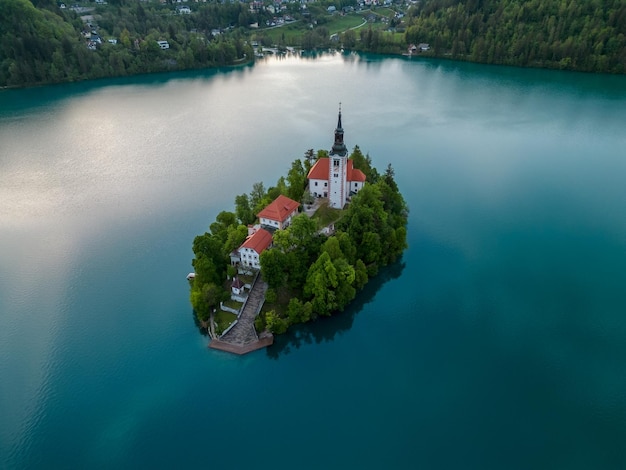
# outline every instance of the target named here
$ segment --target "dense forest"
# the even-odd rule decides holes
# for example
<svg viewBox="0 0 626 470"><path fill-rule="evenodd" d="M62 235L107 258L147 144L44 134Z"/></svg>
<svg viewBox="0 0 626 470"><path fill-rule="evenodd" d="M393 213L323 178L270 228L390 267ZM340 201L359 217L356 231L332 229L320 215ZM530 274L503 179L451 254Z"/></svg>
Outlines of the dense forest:
<svg viewBox="0 0 626 470"><path fill-rule="evenodd" d="M55 0L0 0L0 86L24 86L165 71L222 66L254 60L253 40L263 45L293 46L305 49L340 47L350 50L380 53L405 53L410 44L428 44L430 48L423 55L485 63L610 73L626 73L626 0L423 0L414 4L401 0L381 6L365 5L359 0L324 0L308 3L304 9L299 2L278 3L271 1L250 3L213 1L188 3L184 12L175 1L104 0L86 1L69 6ZM273 22L283 15L290 17L289 27L283 28Z"/></svg>
<svg viewBox="0 0 626 470"><path fill-rule="evenodd" d="M0 0L0 86L23 86L164 71L227 65L252 58L254 53L237 27L259 18L252 17L246 4L201 4L193 14L178 14L172 5L132 0L115 0L87 8L62 9L53 0ZM169 47L164 51L156 41L167 41Z"/></svg>
<svg viewBox="0 0 626 470"><path fill-rule="evenodd" d="M273 333L284 333L290 325L305 322L343 310L379 269L398 259L406 246L406 230L408 208L395 182L391 164L382 175L371 164L371 159L356 147L351 155L355 168L361 169L366 175L367 183L353 198L344 210L326 209L331 212L335 230L330 236L321 233L319 219L303 214L296 216L288 228L274 232L272 247L262 252L260 257L261 275L268 285L265 305L255 324L258 331L267 329ZM213 309L230 296L230 280L235 274L235 268L229 265L229 254L241 245L247 236L247 224L255 221L255 214L281 194L306 203L311 196L306 189L306 176L310 168L312 151L308 159L294 161L286 177L281 177L276 185L266 190L262 183L255 183L250 194L238 195L235 200L235 212L220 212L205 234L196 237L193 244L195 277L191 285L191 303L199 320L206 321ZM317 157L328 155L323 151L318 151Z"/></svg>
<svg viewBox="0 0 626 470"><path fill-rule="evenodd" d="M484 63L553 68L597 72L626 73L626 0L426 0L409 9L406 33L406 43L430 43L432 55Z"/></svg>

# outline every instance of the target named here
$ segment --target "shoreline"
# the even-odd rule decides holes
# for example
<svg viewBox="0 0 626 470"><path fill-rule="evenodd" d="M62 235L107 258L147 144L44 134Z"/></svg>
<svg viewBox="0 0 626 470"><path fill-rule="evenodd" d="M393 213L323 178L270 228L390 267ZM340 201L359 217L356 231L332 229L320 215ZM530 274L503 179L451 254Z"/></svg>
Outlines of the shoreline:
<svg viewBox="0 0 626 470"><path fill-rule="evenodd" d="M226 342L219 339L212 339L208 346L211 349L242 355L273 345L274 339L273 334L268 334L270 335L264 336L253 342L244 344L238 344Z"/></svg>

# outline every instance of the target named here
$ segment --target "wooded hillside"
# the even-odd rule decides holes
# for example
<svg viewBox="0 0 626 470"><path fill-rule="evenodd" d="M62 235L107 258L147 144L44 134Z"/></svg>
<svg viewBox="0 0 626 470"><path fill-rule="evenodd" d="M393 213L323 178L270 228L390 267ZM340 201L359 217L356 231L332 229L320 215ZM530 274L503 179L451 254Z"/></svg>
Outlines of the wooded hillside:
<svg viewBox="0 0 626 470"><path fill-rule="evenodd" d="M0 86L24 86L165 71L227 65L253 56L252 48L245 44L245 38L234 27L254 20L244 4L203 4L196 6L193 14L177 14L174 5L130 0L112 0L107 4L93 6L61 9L54 0L0 0ZM167 41L169 47L164 51L156 41Z"/></svg>
<svg viewBox="0 0 626 470"><path fill-rule="evenodd" d="M173 0L167 2L128 0L110 0L106 3L84 2L70 7L52 0L0 0L0 86L26 86L155 72L221 66L253 59L252 39L265 45L272 32L280 31L278 47L293 46L307 49L337 47L361 51L399 54L411 44L427 43L431 47L424 55L493 64L553 68L594 72L626 73L626 0L425 0L409 6L402 0L384 7L361 5L355 0L336 2L337 12L329 13L326 7L330 0L308 4L307 10L302 10L299 3L283 3L293 22L288 28L271 29L275 16L272 9L257 4L252 11L248 3L211 1L204 3L189 2L184 14ZM345 24L339 43L333 41L327 26L331 24ZM369 24L354 31L351 15ZM167 41L167 47L159 45L158 41Z"/></svg>
<svg viewBox="0 0 626 470"><path fill-rule="evenodd" d="M626 0L425 0L409 10L406 34L407 43L429 43L433 55L484 63L554 68L584 71L620 73L626 72Z"/></svg>

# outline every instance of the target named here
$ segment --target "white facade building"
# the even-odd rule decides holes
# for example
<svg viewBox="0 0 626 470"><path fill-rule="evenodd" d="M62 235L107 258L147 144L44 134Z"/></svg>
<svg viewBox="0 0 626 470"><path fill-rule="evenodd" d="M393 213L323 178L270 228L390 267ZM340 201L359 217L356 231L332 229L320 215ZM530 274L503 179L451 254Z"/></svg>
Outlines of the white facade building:
<svg viewBox="0 0 626 470"><path fill-rule="evenodd" d="M321 197L328 198L329 207L341 209L352 194L357 193L365 183L366 177L362 171L353 167L353 161L348 158L348 151L344 142L344 132L342 127L341 114L341 109L338 116L338 122L335 134L334 143L329 153L329 158L319 158L307 175L309 183L309 191L315 197Z"/></svg>

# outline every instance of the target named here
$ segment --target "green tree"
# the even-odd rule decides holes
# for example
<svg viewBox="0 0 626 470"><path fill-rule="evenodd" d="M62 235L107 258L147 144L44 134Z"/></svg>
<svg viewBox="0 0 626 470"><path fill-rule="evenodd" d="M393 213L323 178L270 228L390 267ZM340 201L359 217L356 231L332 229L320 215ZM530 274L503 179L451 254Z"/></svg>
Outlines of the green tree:
<svg viewBox="0 0 626 470"><path fill-rule="evenodd" d="M237 195L235 201L236 211L236 215L240 222L246 226L254 223L256 217L251 208L250 200L247 194Z"/></svg>
<svg viewBox="0 0 626 470"><path fill-rule="evenodd" d="M289 325L287 320L279 316L275 311L271 310L265 314L265 320L267 329L274 334L282 334L286 332Z"/></svg>
<svg viewBox="0 0 626 470"><path fill-rule="evenodd" d="M265 250L260 254L261 275L270 288L275 289L279 288L284 284L287 274L287 264L288 260L287 255L277 248L273 248L271 249Z"/></svg>
<svg viewBox="0 0 626 470"><path fill-rule="evenodd" d="M253 184L251 193L249 198L250 206L254 212L255 216L259 211L263 209L263 201L266 196L266 193L263 182L257 182Z"/></svg>
<svg viewBox="0 0 626 470"><path fill-rule="evenodd" d="M296 201L301 201L307 182L307 172L301 160L297 158L292 164L287 176L287 180L288 186L286 195L290 198Z"/></svg>
<svg viewBox="0 0 626 470"><path fill-rule="evenodd" d="M312 304L309 302L303 302L297 298L291 298L288 305L287 313L289 320L290 324L305 323L309 321L312 317Z"/></svg>
<svg viewBox="0 0 626 470"><path fill-rule="evenodd" d="M296 250L303 252L310 252L315 250L318 245L316 241L318 237L316 222L305 214L300 214L292 218L291 224L286 229L278 231L274 234L274 245L278 247L285 252Z"/></svg>
<svg viewBox="0 0 626 470"><path fill-rule="evenodd" d="M357 290L361 290L367 284L368 280L368 276L367 269L363 261L359 259L356 261L355 268L355 281L354 285Z"/></svg>
<svg viewBox="0 0 626 470"><path fill-rule="evenodd" d="M232 225L227 228L227 237L224 246L223 250L224 254L228 255L236 249L243 244L248 235L248 229L245 225L240 225L236 226Z"/></svg>
<svg viewBox="0 0 626 470"><path fill-rule="evenodd" d="M345 31L342 35L342 39L343 47L347 49L351 49L355 48L357 39L356 35L354 31L355 30L349 29L351 30Z"/></svg>
<svg viewBox="0 0 626 470"><path fill-rule="evenodd" d="M219 237L223 244L228 236L228 229L231 227L237 227L237 220L235 214L231 212L225 211L221 211L217 216L215 222L210 225L210 230L213 235Z"/></svg>
<svg viewBox="0 0 626 470"><path fill-rule="evenodd" d="M194 238L193 249L195 257L192 263L194 267L196 275L195 282L201 284L212 282L218 284L225 279L225 268L227 260L223 252L223 245L220 239L208 233L203 234Z"/></svg>
<svg viewBox="0 0 626 470"><path fill-rule="evenodd" d="M324 316L328 316L334 311L343 309L349 301L353 299L356 292L353 286L355 279L355 272L353 267L349 265L344 258L339 258L333 262L328 252L323 252L309 270L304 288L304 293L311 301L313 312Z"/></svg>

